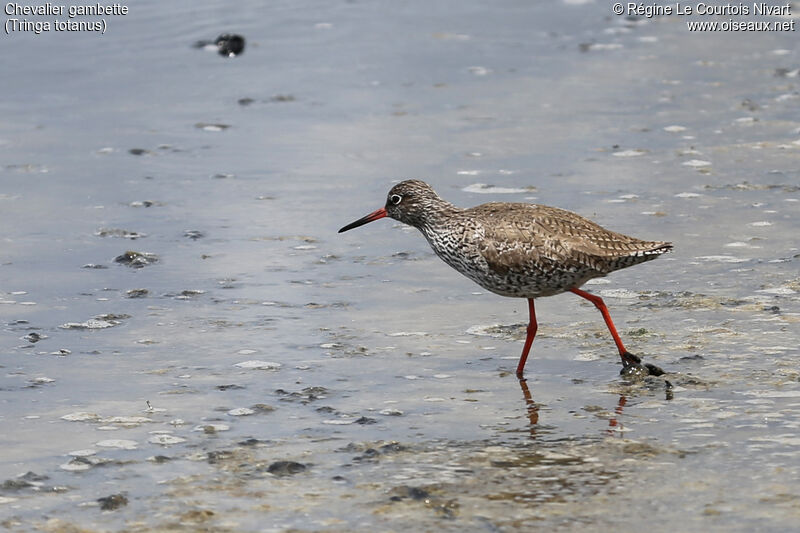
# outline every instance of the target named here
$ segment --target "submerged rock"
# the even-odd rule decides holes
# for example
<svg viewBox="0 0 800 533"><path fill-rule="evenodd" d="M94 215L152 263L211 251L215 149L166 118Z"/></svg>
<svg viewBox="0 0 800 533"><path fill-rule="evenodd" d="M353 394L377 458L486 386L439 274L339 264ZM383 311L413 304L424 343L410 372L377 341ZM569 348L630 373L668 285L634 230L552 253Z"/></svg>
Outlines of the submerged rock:
<svg viewBox="0 0 800 533"><path fill-rule="evenodd" d="M195 240L205 237L205 236L204 232L197 230L185 230L183 236Z"/></svg>
<svg viewBox="0 0 800 533"><path fill-rule="evenodd" d="M75 322L69 322L58 326L62 329L106 329L120 324L122 319L130 318L130 315L122 314L100 314L84 322L79 323Z"/></svg>
<svg viewBox="0 0 800 533"><path fill-rule="evenodd" d="M25 336L21 338L33 344L39 341L48 337L47 335L40 334L36 332L32 332Z"/></svg>
<svg viewBox="0 0 800 533"><path fill-rule="evenodd" d="M70 472L80 472L88 470L93 467L95 463L89 458L85 457L74 457L68 462L60 465L60 469Z"/></svg>
<svg viewBox="0 0 800 533"><path fill-rule="evenodd" d="M243 36L236 34L222 34L215 41L219 54L228 57L232 57L242 54L245 48L245 39Z"/></svg>
<svg viewBox="0 0 800 533"><path fill-rule="evenodd" d="M225 33L218 36L216 40L212 41L206 40L200 40L195 42L193 47L209 50L215 50L221 55L227 57L234 57L243 53L245 46L245 38L238 34Z"/></svg>
<svg viewBox="0 0 800 533"><path fill-rule="evenodd" d="M308 467L304 464L292 461L276 461L268 466L267 472L276 476L281 477L292 475L305 471Z"/></svg>
<svg viewBox="0 0 800 533"><path fill-rule="evenodd" d="M129 250L113 259L116 262L132 268L140 268L156 263L159 259L157 255L152 253L132 251Z"/></svg>
<svg viewBox="0 0 800 533"><path fill-rule="evenodd" d="M113 494L109 496L98 498L97 501L100 505L100 510L115 510L128 504L128 499L124 494L120 493L118 494Z"/></svg>
<svg viewBox="0 0 800 533"><path fill-rule="evenodd" d="M103 237L112 237L127 238L133 240L140 238L146 237L146 234L128 230L116 228L99 228L95 233L96 236Z"/></svg>
<svg viewBox="0 0 800 533"><path fill-rule="evenodd" d="M133 201L128 204L131 207L146 207L144 208L155 206L160 206L165 205L161 202L154 201L148 200L142 201Z"/></svg>
<svg viewBox="0 0 800 533"><path fill-rule="evenodd" d="M109 321L94 319L90 319L82 323L70 322L58 326L63 329L104 329L112 327L120 323L116 321Z"/></svg>
<svg viewBox="0 0 800 533"><path fill-rule="evenodd" d="M144 288L139 288L135 289L131 289L126 292L126 298L141 298L145 297L149 294L149 290Z"/></svg>

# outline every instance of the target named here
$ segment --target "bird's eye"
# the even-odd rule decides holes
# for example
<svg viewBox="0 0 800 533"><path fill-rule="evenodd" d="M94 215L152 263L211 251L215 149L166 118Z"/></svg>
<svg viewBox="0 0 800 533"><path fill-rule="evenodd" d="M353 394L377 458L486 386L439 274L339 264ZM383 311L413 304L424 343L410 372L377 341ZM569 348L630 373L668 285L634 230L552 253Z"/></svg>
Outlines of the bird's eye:
<svg viewBox="0 0 800 533"><path fill-rule="evenodd" d="M389 198L390 203L393 205L398 205L402 200L402 196L401 196L397 194L392 194Z"/></svg>

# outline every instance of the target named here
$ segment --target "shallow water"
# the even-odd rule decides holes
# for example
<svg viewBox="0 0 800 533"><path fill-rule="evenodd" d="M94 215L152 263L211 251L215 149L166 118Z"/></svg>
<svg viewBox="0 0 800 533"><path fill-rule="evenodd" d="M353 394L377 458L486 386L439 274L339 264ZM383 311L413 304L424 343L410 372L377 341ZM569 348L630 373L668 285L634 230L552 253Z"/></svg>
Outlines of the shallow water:
<svg viewBox="0 0 800 533"><path fill-rule="evenodd" d="M786 531L800 519L800 342L798 216L800 212L800 121L796 33L688 33L683 17L627 20L600 3L436 3L244 3L233 9L205 1L184 6L139 2L126 17L110 18L107 34L4 35L4 99L0 104L1 350L0 523L10 531L144 530L232 531L335 530L638 530ZM381 205L393 179L423 177L459 206L499 200L540 202L575 210L617 231L675 242L675 253L585 286L604 297L629 349L667 370L668 375L631 384L619 377L616 352L596 309L569 294L537 301L540 327L523 385L513 377L527 319L525 302L488 294L438 261L416 231L384 220L339 236L336 229ZM232 30L248 38L245 54L228 59L190 45ZM114 261L128 250L155 255L138 269Z"/></svg>

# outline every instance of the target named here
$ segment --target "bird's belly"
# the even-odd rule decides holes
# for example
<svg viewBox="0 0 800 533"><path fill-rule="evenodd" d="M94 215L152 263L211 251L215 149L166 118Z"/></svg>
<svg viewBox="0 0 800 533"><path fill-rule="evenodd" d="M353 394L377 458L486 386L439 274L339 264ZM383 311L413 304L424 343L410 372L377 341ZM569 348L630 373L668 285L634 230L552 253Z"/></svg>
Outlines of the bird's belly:
<svg viewBox="0 0 800 533"><path fill-rule="evenodd" d="M472 275L462 272L464 274L482 287L494 293L504 296L513 297L536 298L558 294L574 287L578 287L590 278L574 273L560 271L544 273L537 273L533 272L497 274L490 271L476 275Z"/></svg>
<svg viewBox="0 0 800 533"><path fill-rule="evenodd" d="M598 272L588 272L574 271L565 269L543 270L533 267L499 273L491 269L481 254L477 252L471 254L461 251L457 253L448 253L448 250L434 249L437 255L447 264L488 291L502 296L532 298L555 295L575 287L579 287L589 279L602 275Z"/></svg>

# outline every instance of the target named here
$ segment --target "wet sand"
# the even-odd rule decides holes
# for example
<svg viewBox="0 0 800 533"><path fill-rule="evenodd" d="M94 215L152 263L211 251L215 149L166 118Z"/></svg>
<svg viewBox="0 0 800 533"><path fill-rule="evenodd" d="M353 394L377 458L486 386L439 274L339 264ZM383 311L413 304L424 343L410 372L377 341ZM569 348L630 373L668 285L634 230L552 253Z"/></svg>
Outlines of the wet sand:
<svg viewBox="0 0 800 533"><path fill-rule="evenodd" d="M141 2L125 17L110 18L107 34L4 35L6 69L0 126L0 275L0 404L0 524L9 531L301 531L450 530L787 531L800 519L800 304L798 217L800 213L800 95L796 33L689 33L683 17L615 17L603 3L533 5L308 3L244 4L235 9L207 2L185 9ZM618 357L598 312L570 293L537 301L540 328L521 384L513 374L525 334L526 303L487 293L441 263L417 232L387 219L339 236L337 228L382 205L394 179L425 178L446 198L463 207L490 201L532 201L574 210L616 231L675 243L675 253L584 286L604 297L628 348L668 373L632 383L620 377ZM227 58L191 45L227 32L241 33L248 41L243 55Z"/></svg>

